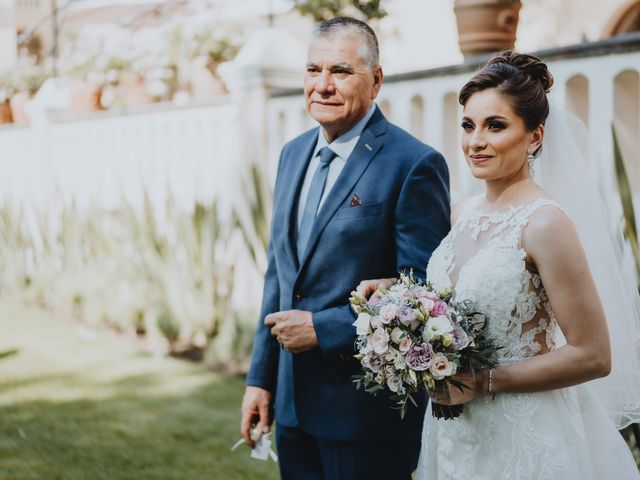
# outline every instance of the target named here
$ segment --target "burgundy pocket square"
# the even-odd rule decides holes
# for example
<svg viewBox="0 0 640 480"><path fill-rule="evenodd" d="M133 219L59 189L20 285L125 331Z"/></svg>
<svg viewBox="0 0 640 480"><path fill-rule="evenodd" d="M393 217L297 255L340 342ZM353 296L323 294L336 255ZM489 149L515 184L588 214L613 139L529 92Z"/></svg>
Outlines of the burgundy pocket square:
<svg viewBox="0 0 640 480"><path fill-rule="evenodd" d="M362 201L358 196L354 194L351 200L350 207L354 207L361 206L363 202Z"/></svg>

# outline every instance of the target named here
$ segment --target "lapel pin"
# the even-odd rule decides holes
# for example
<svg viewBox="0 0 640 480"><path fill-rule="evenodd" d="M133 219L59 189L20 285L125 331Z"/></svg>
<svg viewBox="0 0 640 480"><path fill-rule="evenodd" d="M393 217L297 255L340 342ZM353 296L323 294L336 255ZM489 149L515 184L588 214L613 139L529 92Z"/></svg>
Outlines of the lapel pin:
<svg viewBox="0 0 640 480"><path fill-rule="evenodd" d="M355 194L354 194L351 200L350 207L362 206L362 200Z"/></svg>
<svg viewBox="0 0 640 480"><path fill-rule="evenodd" d="M364 144L366 148L370 151L372 151L372 147L368 144L366 143Z"/></svg>

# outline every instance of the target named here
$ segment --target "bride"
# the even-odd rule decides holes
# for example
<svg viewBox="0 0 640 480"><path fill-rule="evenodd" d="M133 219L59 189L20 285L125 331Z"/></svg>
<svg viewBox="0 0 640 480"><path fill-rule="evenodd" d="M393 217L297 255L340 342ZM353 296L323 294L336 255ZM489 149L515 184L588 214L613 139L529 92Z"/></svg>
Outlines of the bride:
<svg viewBox="0 0 640 480"><path fill-rule="evenodd" d="M471 374L460 371L456 378L471 387L462 391L452 387L446 396L432 394L433 403L466 404L461 416L453 420L436 419L426 413L417 478L426 480L567 479L571 480L640 479L633 457L617 430L640 417L640 365L638 359L638 298L633 279L623 273L623 248L617 237L608 234L606 204L591 173L589 138L562 111L551 109L546 95L554 81L545 64L536 57L507 51L494 58L462 88L458 99L464 108L461 145L472 174L485 182L485 194L464 200L452 211L452 230L430 257L426 276L436 289L450 287L457 300L471 299L489 317L488 332L501 346L499 366ZM391 279L362 281L358 290L368 296Z"/></svg>

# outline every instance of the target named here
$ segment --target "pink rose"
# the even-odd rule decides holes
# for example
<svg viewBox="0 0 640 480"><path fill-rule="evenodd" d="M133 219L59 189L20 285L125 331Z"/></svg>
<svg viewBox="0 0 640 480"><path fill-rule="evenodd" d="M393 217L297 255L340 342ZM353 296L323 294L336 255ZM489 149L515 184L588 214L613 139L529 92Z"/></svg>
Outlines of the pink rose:
<svg viewBox="0 0 640 480"><path fill-rule="evenodd" d="M431 315L435 317L435 316L448 315L448 308L446 303L440 300L436 300L434 305L431 311Z"/></svg>
<svg viewBox="0 0 640 480"><path fill-rule="evenodd" d="M413 345L413 342L410 337L407 336L402 339L399 344L399 348L400 352L405 353L409 351Z"/></svg>
<svg viewBox="0 0 640 480"><path fill-rule="evenodd" d="M435 380L441 380L448 376L454 375L456 369L454 364L448 360L444 354L440 353L436 353L436 355L434 356L430 366L430 371L432 375Z"/></svg>

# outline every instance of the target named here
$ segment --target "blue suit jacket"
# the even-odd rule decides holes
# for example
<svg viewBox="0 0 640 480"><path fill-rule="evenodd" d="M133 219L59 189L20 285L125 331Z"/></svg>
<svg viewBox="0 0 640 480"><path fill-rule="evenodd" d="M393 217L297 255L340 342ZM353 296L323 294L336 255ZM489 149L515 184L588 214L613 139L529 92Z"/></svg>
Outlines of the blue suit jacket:
<svg viewBox="0 0 640 480"><path fill-rule="evenodd" d="M427 398L422 398L418 409L411 407L403 422L386 394L372 395L356 388L351 376L360 372L359 363L354 359L355 317L348 303L350 293L361 280L397 276L399 271L413 270L423 278L431 253L450 229L449 180L447 166L441 154L387 121L377 108L316 217L305 255L299 261L296 254L296 208L302 182L319 133L318 127L301 135L283 147L278 168L262 306L247 383L275 392L275 419L278 424L291 427L298 426L307 433L328 439L341 440L418 442ZM312 311L319 347L303 353L293 354L282 349L263 322L268 313L290 309ZM354 194L361 198L362 206L350 206Z"/></svg>

